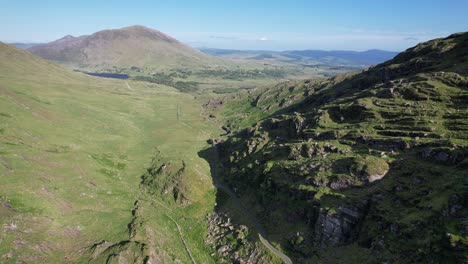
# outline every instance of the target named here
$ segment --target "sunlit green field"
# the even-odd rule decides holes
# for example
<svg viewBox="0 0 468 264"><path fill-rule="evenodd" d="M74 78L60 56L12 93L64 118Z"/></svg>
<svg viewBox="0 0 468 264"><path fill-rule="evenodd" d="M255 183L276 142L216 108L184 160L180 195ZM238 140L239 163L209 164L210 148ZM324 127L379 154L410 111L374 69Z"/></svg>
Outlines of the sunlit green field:
<svg viewBox="0 0 468 264"><path fill-rule="evenodd" d="M12 54L2 53L3 62L0 67L0 262L13 263L17 261L38 262L89 261L94 253L90 246L101 243L117 243L128 240L136 240L148 245L150 254L163 261L172 262L179 260L185 263L190 261L171 217L177 221L194 257L201 262L210 262L209 251L203 243L205 228L203 218L213 207L215 192L209 176L209 165L196 154L206 146L206 140L214 133L218 132L216 127L202 118L200 114L200 103L190 95L180 93L174 89L149 83L125 81L90 77L67 71L41 61L25 64L21 63L21 59L31 59L28 54ZM186 162L187 169L184 175L185 194L191 203L182 206L166 201L150 201L161 198L144 196L139 186L141 177L152 163L153 157L165 162ZM127 225L133 220L132 211L140 198L140 219L145 223L134 238L130 238ZM20 56L19 60L13 60L10 56Z"/></svg>

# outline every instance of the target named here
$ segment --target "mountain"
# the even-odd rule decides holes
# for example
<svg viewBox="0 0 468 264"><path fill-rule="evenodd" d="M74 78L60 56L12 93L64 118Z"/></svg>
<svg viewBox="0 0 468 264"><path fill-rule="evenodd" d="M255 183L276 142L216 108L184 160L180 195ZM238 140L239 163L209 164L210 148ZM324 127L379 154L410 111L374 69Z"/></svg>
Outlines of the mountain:
<svg viewBox="0 0 468 264"><path fill-rule="evenodd" d="M263 60L274 60L299 64L304 65L314 65L318 64L335 65L341 65L368 66L378 64L393 58L399 53L395 52L380 50L370 50L361 52L353 51L335 51L313 50L294 50L278 52L277 51L247 50L217 49L209 48L202 48L201 51L211 55L225 58L238 59Z"/></svg>
<svg viewBox="0 0 468 264"><path fill-rule="evenodd" d="M69 35L53 42L32 47L28 50L41 57L79 71L102 76L126 76L130 79L160 84L173 87L181 91L192 93L208 90L220 93L231 92L274 83L285 78L297 78L309 72L312 76L325 76L349 70L346 66L335 69L309 69L288 65L267 64L255 61L238 61L225 59L209 55L192 48L169 36L159 31L141 26L132 26L127 28L100 31L93 34L77 37Z"/></svg>
<svg viewBox="0 0 468 264"><path fill-rule="evenodd" d="M35 46L28 50L46 59L78 67L87 68L101 68L101 69L142 67L159 68L182 67L197 66L222 63L222 60L211 57L182 43L171 37L159 31L142 26L132 26L119 29L105 30L97 32L91 35L87 35L78 37L66 36L60 39L46 44Z"/></svg>
<svg viewBox="0 0 468 264"><path fill-rule="evenodd" d="M468 33L461 33L422 43L401 53L391 60L357 73L351 73L330 78L281 83L273 87L255 90L220 99L213 99L205 105L224 127L227 132L223 137L211 140L214 146L200 154L211 162L214 174L225 188L230 188L249 211L264 227L264 236L277 244L296 263L434 263L461 263L466 260L468 250L467 207L468 131ZM221 204L224 197L218 196L218 200Z"/></svg>

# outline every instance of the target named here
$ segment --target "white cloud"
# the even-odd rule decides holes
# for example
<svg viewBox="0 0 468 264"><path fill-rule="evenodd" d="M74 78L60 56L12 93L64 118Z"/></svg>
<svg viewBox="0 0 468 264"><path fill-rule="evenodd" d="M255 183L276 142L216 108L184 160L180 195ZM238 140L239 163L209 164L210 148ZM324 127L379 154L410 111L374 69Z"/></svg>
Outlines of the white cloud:
<svg viewBox="0 0 468 264"><path fill-rule="evenodd" d="M271 40L267 37L261 37L257 40L264 41L268 41Z"/></svg>

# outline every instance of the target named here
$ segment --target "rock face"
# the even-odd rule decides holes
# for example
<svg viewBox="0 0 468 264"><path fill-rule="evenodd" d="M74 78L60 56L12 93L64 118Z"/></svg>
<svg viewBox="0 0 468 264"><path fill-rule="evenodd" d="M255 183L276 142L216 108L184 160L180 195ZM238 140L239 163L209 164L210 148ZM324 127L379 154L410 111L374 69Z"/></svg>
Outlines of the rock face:
<svg viewBox="0 0 468 264"><path fill-rule="evenodd" d="M264 252L260 250L261 246L255 244L252 240L249 230L246 226L237 224L231 223L231 218L225 213L216 213L216 212L206 217L209 225L209 233L204 242L213 249L217 253L215 253L218 263L243 263L247 264L262 263L267 263L268 261L265 256Z"/></svg>
<svg viewBox="0 0 468 264"><path fill-rule="evenodd" d="M315 227L315 243L321 248L341 246L354 241L358 235L359 229L366 212L365 209L354 206L340 206L336 212L332 212L322 209L319 214Z"/></svg>
<svg viewBox="0 0 468 264"><path fill-rule="evenodd" d="M373 174L368 176L368 181L371 183L375 181L380 180L388 173L388 170L383 171L382 173L378 174Z"/></svg>
<svg viewBox="0 0 468 264"><path fill-rule="evenodd" d="M163 163L159 166L158 162L155 162L156 165L147 170L147 172L143 175L141 184L146 188L152 193L158 193L161 197L168 198L176 202L180 205L184 206L189 204L192 202L185 195L187 187L183 185L183 180L185 172L186 167L185 163L182 159L181 161L176 161L169 163Z"/></svg>

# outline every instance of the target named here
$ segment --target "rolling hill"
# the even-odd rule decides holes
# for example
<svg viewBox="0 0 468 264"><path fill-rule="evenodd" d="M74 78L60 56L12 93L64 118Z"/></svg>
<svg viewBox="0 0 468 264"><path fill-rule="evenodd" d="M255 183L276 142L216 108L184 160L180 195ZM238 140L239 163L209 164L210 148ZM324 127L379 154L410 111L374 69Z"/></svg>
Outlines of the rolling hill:
<svg viewBox="0 0 468 264"><path fill-rule="evenodd" d="M14 46L15 46L15 47L23 49L27 49L35 46L43 44L44 43L28 43L16 42L14 43L7 43Z"/></svg>

